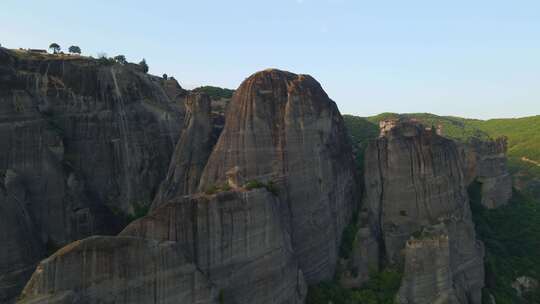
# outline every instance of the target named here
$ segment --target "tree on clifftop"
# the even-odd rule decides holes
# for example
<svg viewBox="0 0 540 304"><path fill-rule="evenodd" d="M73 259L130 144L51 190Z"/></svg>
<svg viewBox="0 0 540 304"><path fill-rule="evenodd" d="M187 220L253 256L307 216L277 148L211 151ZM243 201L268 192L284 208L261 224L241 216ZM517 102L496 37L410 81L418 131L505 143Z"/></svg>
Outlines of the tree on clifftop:
<svg viewBox="0 0 540 304"><path fill-rule="evenodd" d="M81 50L79 46L73 46L75 45L71 46L70 45L69 49L68 49L70 53L77 54L81 54Z"/></svg>
<svg viewBox="0 0 540 304"><path fill-rule="evenodd" d="M51 43L49 47L49 49L51 49L55 55L56 54L61 51L61 46L56 43Z"/></svg>
<svg viewBox="0 0 540 304"><path fill-rule="evenodd" d="M141 67L144 73L147 73L149 70L149 68L147 64L145 59L143 58L141 62L139 64Z"/></svg>
<svg viewBox="0 0 540 304"><path fill-rule="evenodd" d="M127 62L126 57L123 55L118 55L114 57L114 60L119 63L122 64L126 64Z"/></svg>

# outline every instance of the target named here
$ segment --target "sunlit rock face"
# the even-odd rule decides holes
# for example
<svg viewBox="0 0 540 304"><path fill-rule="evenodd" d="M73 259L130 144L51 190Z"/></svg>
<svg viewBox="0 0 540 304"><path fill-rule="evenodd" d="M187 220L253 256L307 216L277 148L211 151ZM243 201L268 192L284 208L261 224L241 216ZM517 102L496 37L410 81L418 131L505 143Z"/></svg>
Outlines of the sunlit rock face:
<svg viewBox="0 0 540 304"><path fill-rule="evenodd" d="M86 57L29 56L0 48L0 155L0 181L8 187L0 187L1 213L1 225L6 225L0 234L0 242L7 245L8 250L0 250L0 302L9 301L19 292L27 275L25 269L34 267L38 260L68 242L95 234L113 234L120 230L126 213L134 212L134 206L149 204L167 170L167 166L180 132L184 115L184 92L177 83L164 83L162 79L145 74L128 65L107 65Z"/></svg>
<svg viewBox="0 0 540 304"><path fill-rule="evenodd" d="M380 242L380 256L390 263L405 264L404 280L400 294L404 299L403 303L434 303L431 293L435 290L445 290L449 298L455 298L460 303L481 303L481 289L484 284L483 261L483 246L476 238L471 216L462 164L458 149L455 143L438 135L434 130L427 129L415 121L400 120L382 122L380 137L369 144L366 153L365 166L366 170L365 179L366 194L364 206L368 209L372 232ZM411 237L436 228L443 231L448 240L443 247L430 247L430 242L415 241L408 243ZM431 269L450 279L440 287L439 281L426 278L425 269ZM432 260L415 261L423 255L434 255ZM452 286L453 290L448 291L448 286Z"/></svg>
<svg viewBox="0 0 540 304"><path fill-rule="evenodd" d="M290 223L293 249L308 283L314 283L334 276L341 233L350 220L357 198L353 156L342 118L335 104L327 95L316 80L306 75L299 75L277 70L266 70L255 74L245 80L236 92L228 107L225 127L210 157L202 176L199 189L203 191L213 186L222 184L228 181L235 184L254 180L275 185L281 202L280 212Z"/></svg>

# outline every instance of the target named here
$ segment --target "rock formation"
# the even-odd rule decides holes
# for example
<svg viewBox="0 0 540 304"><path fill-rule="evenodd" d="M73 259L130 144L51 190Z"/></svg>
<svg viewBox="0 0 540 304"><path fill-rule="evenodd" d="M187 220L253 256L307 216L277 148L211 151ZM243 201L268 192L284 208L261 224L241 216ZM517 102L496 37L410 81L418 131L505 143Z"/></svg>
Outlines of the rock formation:
<svg viewBox="0 0 540 304"><path fill-rule="evenodd" d="M163 241L175 241L183 248L185 253L220 291L225 303L302 303L306 292L306 287L302 273L297 264L292 248L288 224L281 216L279 198L264 189L256 189L249 191L238 189L212 195L199 194L172 201L158 208L150 215L129 225L121 234Z"/></svg>
<svg viewBox="0 0 540 304"><path fill-rule="evenodd" d="M6 225L0 234L0 243L10 245L0 250L0 302L5 302L17 294L22 286L13 282L24 281L25 276L16 278L46 254L71 241L95 234L118 233L125 214L133 212L136 205L149 205L165 173L181 128L184 114L183 101L185 93L178 84L165 86L160 78L144 74L128 66L103 64L96 60L83 57L32 55L0 48L0 163L0 175L5 186L0 191L2 227Z"/></svg>
<svg viewBox="0 0 540 304"><path fill-rule="evenodd" d="M461 147L462 158L465 166L465 177L468 185L474 181L481 183L482 205L487 208L492 209L506 204L512 196L512 179L507 167L507 160L506 156L507 146L507 140L504 136L494 140L484 141L474 138L467 144Z"/></svg>
<svg viewBox="0 0 540 304"><path fill-rule="evenodd" d="M290 221L293 248L308 283L312 283L331 278L334 274L341 234L350 219L357 200L353 157L342 119L334 102L330 100L317 81L306 75L298 75L277 70L268 70L254 74L245 80L236 92L228 108L225 127L210 157L202 176L199 189L203 191L216 185L220 185L231 179L248 181L254 180L275 185L282 204L282 216ZM230 175L234 170L234 177Z"/></svg>
<svg viewBox="0 0 540 304"><path fill-rule="evenodd" d="M171 162L168 174L162 183L153 203L153 208L157 207L171 199L180 196L197 193L200 178L215 143L219 134L214 128L211 113L211 103L210 98L205 94L195 93L187 96L186 105L187 110L185 120L185 124Z"/></svg>
<svg viewBox="0 0 540 304"><path fill-rule="evenodd" d="M224 129L210 155L216 133L210 112L209 100L203 95L188 95L185 127L179 140L165 180L162 184L150 214L130 224L118 237L92 238L67 246L42 263L23 292L23 301L46 301L59 304L66 297L94 302L115 299L113 303L129 303L129 298L143 291L160 296L149 299L148 303L167 303L170 281L179 280L177 295L225 303L303 303L306 292L306 281L313 282L331 278L334 273L342 231L349 221L357 199L353 158L341 117L336 107L313 78L275 70L268 70L251 76L239 88L229 106ZM129 269L117 274L115 264L121 256L129 260L127 267L135 267L142 254L153 256L156 246L164 246L175 258L166 258L170 270L182 269L182 278L169 277L147 278L146 266L140 271ZM97 271L96 266L86 258L97 253L103 264L112 266L99 269L101 276L91 276L83 281L49 281L73 268ZM125 242L135 242L141 252L125 257ZM155 280L166 281L165 289L158 292L147 289ZM180 284L185 276L199 276L203 276L195 285ZM210 284L217 292L208 299ZM151 264L159 269L166 266L158 261Z"/></svg>
<svg viewBox="0 0 540 304"><path fill-rule="evenodd" d="M448 295L449 299L455 296L459 304L480 303L484 277L483 268L483 245L476 240L470 210L461 160L456 143L437 135L435 130L428 130L415 121L392 120L381 122L381 134L379 138L371 142L366 150L365 169L369 174L365 174L366 195L364 205L369 211L372 232L379 241L380 256L389 263L405 264L405 273L400 294L405 300L401 303L433 303L433 291L440 291ZM448 245L437 237L436 246L432 246L432 240L409 242L410 237L442 225L448 240ZM443 281L450 276L451 280L446 282L430 279L427 269L433 270ZM422 261L417 261L421 256L436 255ZM448 246L448 258L446 251L445 246ZM454 289L448 291L449 285Z"/></svg>
<svg viewBox="0 0 540 304"><path fill-rule="evenodd" d="M32 304L111 303L195 303L200 304L215 303L216 291L195 265L186 260L180 247L172 242L161 242L129 237L116 237L96 236L72 243L40 263L31 279L23 291L18 303Z"/></svg>

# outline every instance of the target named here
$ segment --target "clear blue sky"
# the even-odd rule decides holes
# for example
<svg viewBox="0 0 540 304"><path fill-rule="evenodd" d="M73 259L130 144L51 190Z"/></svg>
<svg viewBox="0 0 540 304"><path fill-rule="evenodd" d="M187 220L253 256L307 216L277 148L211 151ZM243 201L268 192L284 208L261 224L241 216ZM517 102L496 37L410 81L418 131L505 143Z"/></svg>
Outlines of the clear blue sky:
<svg viewBox="0 0 540 304"><path fill-rule="evenodd" d="M131 62L145 57L153 74L165 73L175 76L184 87L191 88L201 85L213 85L235 88L253 72L271 67L312 75L319 80L328 93L338 104L342 113L370 115L386 111L399 112L428 112L477 118L510 117L540 114L540 1L481 0L427 1L302 0L242 1L231 0L155 1L84 1L2 0L0 6L0 43L6 47L45 48L53 41L64 47L74 44L79 45L85 54L94 56L101 51L111 56L124 53Z"/></svg>

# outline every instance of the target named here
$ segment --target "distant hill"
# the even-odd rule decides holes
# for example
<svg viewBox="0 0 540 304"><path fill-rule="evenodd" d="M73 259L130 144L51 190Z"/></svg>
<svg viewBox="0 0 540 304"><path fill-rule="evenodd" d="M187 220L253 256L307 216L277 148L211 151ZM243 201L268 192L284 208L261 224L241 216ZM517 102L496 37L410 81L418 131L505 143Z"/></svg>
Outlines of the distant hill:
<svg viewBox="0 0 540 304"><path fill-rule="evenodd" d="M197 92L201 92L205 93L210 96L213 100L226 99L231 99L235 91L231 89L223 88L212 86L202 86L192 90L192 91Z"/></svg>

